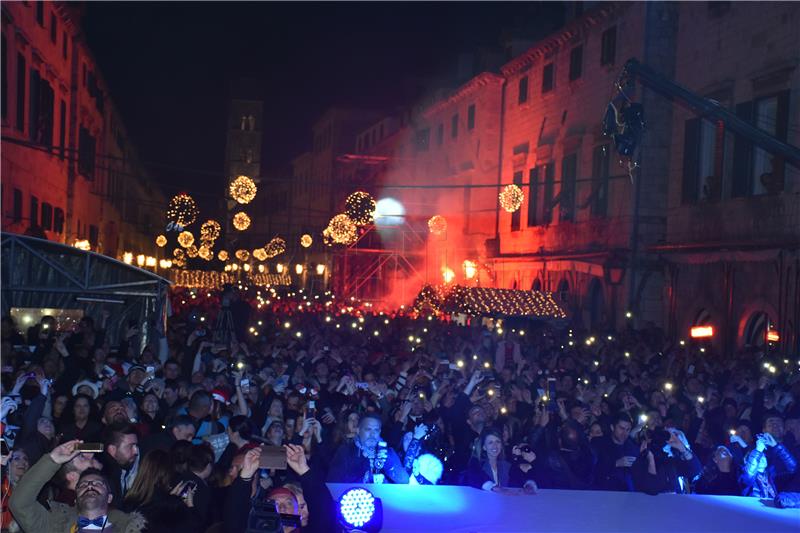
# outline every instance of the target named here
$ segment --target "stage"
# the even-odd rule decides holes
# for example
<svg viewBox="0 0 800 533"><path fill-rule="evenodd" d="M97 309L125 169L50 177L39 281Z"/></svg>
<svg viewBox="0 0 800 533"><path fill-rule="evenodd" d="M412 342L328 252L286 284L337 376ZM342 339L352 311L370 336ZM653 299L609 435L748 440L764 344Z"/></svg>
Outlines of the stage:
<svg viewBox="0 0 800 533"><path fill-rule="evenodd" d="M698 532L741 533L797 533L800 529L800 509L778 509L757 499L740 497L665 494L654 496L637 493L591 491L543 490L536 495L504 495L486 492L468 487L445 486L373 485L328 484L335 499L348 488L361 485L383 501L383 529L384 533L432 531L481 532L648 533L693 533Z"/></svg>

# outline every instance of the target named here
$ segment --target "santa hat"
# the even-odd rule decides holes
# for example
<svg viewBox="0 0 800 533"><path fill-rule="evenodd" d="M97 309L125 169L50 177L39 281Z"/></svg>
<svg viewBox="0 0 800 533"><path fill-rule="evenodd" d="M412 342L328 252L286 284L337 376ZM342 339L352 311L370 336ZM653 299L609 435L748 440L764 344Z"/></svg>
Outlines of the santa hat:
<svg viewBox="0 0 800 533"><path fill-rule="evenodd" d="M75 384L72 389L72 394L73 396L77 395L80 388L84 387L88 387L92 392L92 398L96 400L99 395L99 390L98 386L94 383L88 380L84 380Z"/></svg>
<svg viewBox="0 0 800 533"><path fill-rule="evenodd" d="M211 394L213 399L227 405L230 400L230 394L226 391L222 389L212 389Z"/></svg>

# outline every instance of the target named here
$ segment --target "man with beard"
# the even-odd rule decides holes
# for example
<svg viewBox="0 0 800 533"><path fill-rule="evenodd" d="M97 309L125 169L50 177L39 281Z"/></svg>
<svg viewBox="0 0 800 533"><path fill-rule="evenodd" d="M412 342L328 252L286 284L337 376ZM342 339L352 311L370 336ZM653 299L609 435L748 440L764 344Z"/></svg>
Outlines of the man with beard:
<svg viewBox="0 0 800 533"><path fill-rule="evenodd" d="M117 500L121 501L128 490L132 485L138 471L139 459L138 436L134 427L129 424L111 424L104 432L103 442L106 450L101 457L104 469L109 478L110 491Z"/></svg>
<svg viewBox="0 0 800 533"><path fill-rule="evenodd" d="M146 524L143 518L137 513L127 514L108 507L114 498L109 491L108 481L100 470L92 468L85 469L76 483L76 507L52 502L49 510L36 501L36 496L62 465L72 460L80 453L76 448L82 441L72 440L59 446L39 460L20 481L10 499L10 508L23 531L37 531L57 533L66 533L70 532L85 533L102 530L115 533L139 533L144 529Z"/></svg>
<svg viewBox="0 0 800 533"><path fill-rule="evenodd" d="M402 484L409 483L409 476L395 451L385 446L379 446L382 421L377 415L369 413L363 416L360 421L357 435L353 441L344 443L340 446L331 462L328 479L329 482L349 483L381 483L388 482Z"/></svg>

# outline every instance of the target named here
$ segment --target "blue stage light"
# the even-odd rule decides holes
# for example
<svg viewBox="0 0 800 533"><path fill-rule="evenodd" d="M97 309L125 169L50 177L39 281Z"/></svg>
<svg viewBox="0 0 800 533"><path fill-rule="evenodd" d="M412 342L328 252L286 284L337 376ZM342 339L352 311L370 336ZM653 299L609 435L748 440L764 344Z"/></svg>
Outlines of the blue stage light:
<svg viewBox="0 0 800 533"><path fill-rule="evenodd" d="M380 499L375 498L368 490L361 488L353 488L346 491L339 497L338 502L339 516L346 529L358 528L360 530L374 532L379 531L382 524L382 507Z"/></svg>

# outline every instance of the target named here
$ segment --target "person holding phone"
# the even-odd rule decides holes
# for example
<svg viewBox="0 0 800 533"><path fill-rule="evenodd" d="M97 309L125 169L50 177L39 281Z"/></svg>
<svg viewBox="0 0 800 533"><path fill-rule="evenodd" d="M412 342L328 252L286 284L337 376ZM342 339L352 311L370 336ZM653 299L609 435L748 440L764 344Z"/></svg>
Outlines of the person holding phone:
<svg viewBox="0 0 800 533"><path fill-rule="evenodd" d="M328 478L328 482L353 483L387 483L404 484L409 482L409 476L397 454L393 449L389 448L381 438L382 420L376 414L368 413L361 418L356 438L350 443L343 443L336 452L331 462Z"/></svg>
<svg viewBox="0 0 800 533"><path fill-rule="evenodd" d="M590 444L597 459L595 470L595 488L603 490L634 491L631 468L639 455L639 447L630 436L633 425L631 418L623 411L614 416L609 427L610 431L603 436L592 439Z"/></svg>

